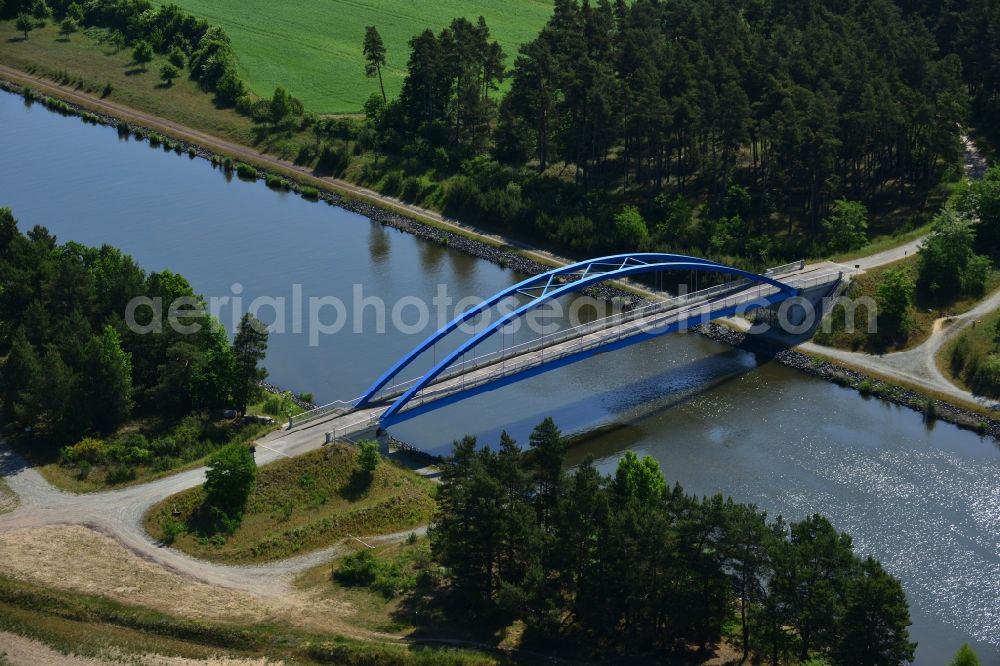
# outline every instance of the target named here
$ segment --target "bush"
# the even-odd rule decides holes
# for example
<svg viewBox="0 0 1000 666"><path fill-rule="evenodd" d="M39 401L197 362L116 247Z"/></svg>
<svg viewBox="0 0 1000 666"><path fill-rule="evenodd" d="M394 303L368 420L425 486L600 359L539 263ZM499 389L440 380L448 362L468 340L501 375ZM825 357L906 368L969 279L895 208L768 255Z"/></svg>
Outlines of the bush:
<svg viewBox="0 0 1000 666"><path fill-rule="evenodd" d="M370 440L362 440L359 444L359 450L358 461L361 469L369 475L373 474L381 459L378 450L378 442Z"/></svg>
<svg viewBox="0 0 1000 666"><path fill-rule="evenodd" d="M249 448L242 444L230 444L217 452L209 462L204 486L205 492L205 500L214 528L232 533L240 522L247 501L256 481L257 468Z"/></svg>
<svg viewBox="0 0 1000 666"><path fill-rule="evenodd" d="M364 550L343 558L333 574L336 581L342 585L349 587L369 587L380 593L386 598L393 598L405 590L413 586L414 582L412 578L405 575L398 564L380 559L373 555L370 550Z"/></svg>
<svg viewBox="0 0 1000 666"><path fill-rule="evenodd" d="M403 176L402 172L395 170L386 174L379 189L383 193L390 196L396 196L400 191L402 186Z"/></svg>
<svg viewBox="0 0 1000 666"><path fill-rule="evenodd" d="M309 186L302 186L299 191L303 198L311 200L318 200L319 196L319 192L317 188Z"/></svg>
<svg viewBox="0 0 1000 666"><path fill-rule="evenodd" d="M298 411L294 402L292 401L290 393L286 392L279 394L268 394L263 403L262 407L262 411L266 414L277 417L287 417L290 412L294 413Z"/></svg>
<svg viewBox="0 0 1000 666"><path fill-rule="evenodd" d="M446 182L444 192L444 203L443 207L445 214L456 217L474 218L479 216L483 210L484 202L483 195L475 183L468 176L456 176Z"/></svg>
<svg viewBox="0 0 1000 666"><path fill-rule="evenodd" d="M419 179L414 177L408 177L403 181L401 195L402 201L410 202L414 202L418 200L421 188L421 183Z"/></svg>
<svg viewBox="0 0 1000 666"><path fill-rule="evenodd" d="M316 167L317 171L326 174L337 176L342 175L350 163L350 157L345 146L334 148L330 146L325 146L320 154Z"/></svg>
<svg viewBox="0 0 1000 666"><path fill-rule="evenodd" d="M103 440L92 438L86 438L71 446L66 447L63 451L63 455L66 461L71 464L75 464L85 462L92 464L101 463L107 458L108 450L107 443Z"/></svg>
<svg viewBox="0 0 1000 666"><path fill-rule="evenodd" d="M270 173L266 175L266 183L268 187L278 190L288 190L288 185L286 181L278 175Z"/></svg>
<svg viewBox="0 0 1000 666"><path fill-rule="evenodd" d="M163 543L169 545L173 543L180 534L184 532L184 527L182 523L174 518L165 518L161 526L163 534Z"/></svg>
<svg viewBox="0 0 1000 666"><path fill-rule="evenodd" d="M185 64L185 54L180 48L176 46L172 48L167 57L169 63L178 69L183 69Z"/></svg>
<svg viewBox="0 0 1000 666"><path fill-rule="evenodd" d="M250 165L241 162L237 164L236 169L237 173L240 178L255 180L258 176L257 169Z"/></svg>
<svg viewBox="0 0 1000 666"><path fill-rule="evenodd" d="M106 483L110 485L114 485L134 480L136 476L135 470L128 466L123 464L116 464L109 469L106 478Z"/></svg>
<svg viewBox="0 0 1000 666"><path fill-rule="evenodd" d="M152 133L149 136L149 143L151 147L155 147L159 146L162 142L162 138L158 134Z"/></svg>

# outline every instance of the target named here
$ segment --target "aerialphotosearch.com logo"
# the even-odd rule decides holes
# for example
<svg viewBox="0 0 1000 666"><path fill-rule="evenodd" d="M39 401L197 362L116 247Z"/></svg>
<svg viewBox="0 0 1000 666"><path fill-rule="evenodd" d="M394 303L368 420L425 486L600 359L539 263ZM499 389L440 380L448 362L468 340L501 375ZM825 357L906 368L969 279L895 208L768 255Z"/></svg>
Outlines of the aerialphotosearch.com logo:
<svg viewBox="0 0 1000 666"><path fill-rule="evenodd" d="M269 334L307 334L309 347L318 347L322 338L347 331L354 334L383 335L391 331L402 335L425 335L446 325L459 315L484 303L479 296L451 297L447 284L439 284L430 300L409 294L389 303L380 296L365 294L365 284L353 284L349 300L333 295L304 297L302 284L292 284L289 295L274 296L260 295L245 303L242 283L232 284L230 294L205 298L181 297L165 304L162 297L138 296L127 303L124 320L131 331L138 334L162 333L167 326L178 334L196 334L203 328L205 313L228 324L233 331L247 312L266 325ZM578 329L582 332L602 327L628 324L632 332L652 332L673 321L676 330L685 330L715 318L720 307L730 306L731 313L749 319L751 333L763 333L775 328L792 335L802 335L820 323L823 330L830 331L832 318L822 315L839 307L843 308L843 329L849 333L855 331L857 318L864 311L868 333L877 332L877 306L872 298L823 298L818 304L804 297L793 297L764 310L760 300L735 294L727 298L685 301L687 294L681 293L662 302L627 303L623 298L609 301L578 294L569 299L551 299L518 316L512 316L526 301L510 296L461 323L456 330L473 335L501 318L510 317L500 330L506 335L516 334L524 327L538 338Z"/></svg>

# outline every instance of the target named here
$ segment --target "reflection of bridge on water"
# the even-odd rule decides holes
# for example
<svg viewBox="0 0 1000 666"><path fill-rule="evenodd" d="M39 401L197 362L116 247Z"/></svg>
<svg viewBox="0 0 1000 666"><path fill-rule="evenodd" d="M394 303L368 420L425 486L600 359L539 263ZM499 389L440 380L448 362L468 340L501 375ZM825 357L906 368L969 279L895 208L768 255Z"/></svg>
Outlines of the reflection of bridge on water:
<svg viewBox="0 0 1000 666"><path fill-rule="evenodd" d="M711 321L781 304L808 291L832 289L843 277L839 271L827 272L807 269L802 261L776 268L759 275L702 259L674 254L636 253L597 258L561 267L527 279L496 294L465 311L422 342L379 377L361 397L351 402L334 402L290 419L289 428L310 427L327 420L337 437L378 425L385 426L483 391L592 356ZM475 354L482 343L546 302L605 281L668 271L680 271L723 275L729 280L709 288L648 304L488 353ZM435 346L453 332L513 296L527 297L526 301L474 333L438 362ZM410 380L394 383L397 376L431 351L435 362L430 370Z"/></svg>

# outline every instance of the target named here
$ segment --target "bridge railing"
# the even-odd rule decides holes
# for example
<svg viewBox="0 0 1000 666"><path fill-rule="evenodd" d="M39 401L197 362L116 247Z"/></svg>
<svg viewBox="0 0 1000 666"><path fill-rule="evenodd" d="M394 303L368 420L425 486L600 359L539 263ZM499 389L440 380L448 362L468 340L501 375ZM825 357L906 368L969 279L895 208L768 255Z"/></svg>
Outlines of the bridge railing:
<svg viewBox="0 0 1000 666"><path fill-rule="evenodd" d="M579 344L552 351L546 356L546 350L558 343L550 341L540 346L535 345L536 341L519 345L520 349L513 355L516 359L515 363L501 365L499 369L492 372L476 375L477 370L491 366L495 368L500 359L493 358L489 363L480 363L473 367L459 368L441 377L434 385L414 396L408 405L415 407L458 391L471 389L517 373L545 362L551 362L568 355L583 352L634 336L642 332L664 328L684 316L689 319L698 319L699 323L712 319L714 313L757 301L778 292L777 288L770 285L761 285L751 291L744 290L725 299L701 302L693 309L647 314L641 317L642 321L630 321L628 326L603 326L599 331L612 331L612 337L595 335L596 330L572 336L579 340ZM803 289L834 282L842 278L840 273L828 273L794 281L794 285ZM441 386L447 382L462 375L463 380L459 385ZM487 358L495 356L495 352L476 358ZM537 352L541 357L527 357L533 352ZM651 321L647 318L651 316L657 317Z"/></svg>
<svg viewBox="0 0 1000 666"><path fill-rule="evenodd" d="M726 300L738 299L745 302L772 294L779 289L770 285L758 285L751 300L747 298L748 293L745 287L753 282L747 279L739 279L697 291L672 297L634 309L617 313L524 342L456 362L455 366L441 375L434 384L439 384L488 366L554 346L571 339L581 339L596 332L622 326L638 320L644 320L659 313L681 314L676 309L692 302L707 303L712 297L738 290L737 295ZM349 401L336 401L290 418L288 427L295 427L327 416L350 411L357 399ZM387 386L379 394L379 400L383 401L397 397L419 380L420 376ZM839 279L838 273L788 280L789 286L805 288ZM777 267L771 271L780 271L787 267ZM785 266L800 266L798 262ZM651 322L644 322L643 326L650 326Z"/></svg>
<svg viewBox="0 0 1000 666"><path fill-rule="evenodd" d="M736 289L750 283L746 278L725 283L701 290L673 297L626 312L618 313L568 329L512 346L498 352L492 352L464 361L461 368L451 371L442 376L442 381L469 370L469 363L474 364L473 368L494 362L498 353L508 357L531 351L530 346L550 346L560 341L583 334L580 329L587 327L599 328L620 323L618 319L624 316L632 319L648 316L653 310L676 307L692 300L703 300L717 294ZM348 401L338 400L289 418L288 428L296 427L329 416L350 411L359 397ZM419 380L420 376L384 387L378 394L378 400L387 400L402 394L410 386ZM612 319L616 321L608 323Z"/></svg>
<svg viewBox="0 0 1000 666"><path fill-rule="evenodd" d="M805 266L805 259L800 260L768 269L764 274L765 276L770 277L796 271L802 270Z"/></svg>

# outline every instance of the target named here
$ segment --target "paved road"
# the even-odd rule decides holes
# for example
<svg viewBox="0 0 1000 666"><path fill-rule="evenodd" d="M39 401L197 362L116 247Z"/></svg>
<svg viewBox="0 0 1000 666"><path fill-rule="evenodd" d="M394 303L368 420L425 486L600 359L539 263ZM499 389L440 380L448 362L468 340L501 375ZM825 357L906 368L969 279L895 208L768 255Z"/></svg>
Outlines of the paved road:
<svg viewBox="0 0 1000 666"><path fill-rule="evenodd" d="M810 342L803 343L798 347L803 351L817 353L843 363L880 373L889 377L925 386L955 399L996 409L1000 408L1000 402L977 395L954 385L941 371L936 362L938 353L949 340L976 321L1000 307L1000 289L992 293L971 310L956 316L935 320L933 331L929 338L920 345L910 350L880 355L874 355L835 349Z"/></svg>
<svg viewBox="0 0 1000 666"><path fill-rule="evenodd" d="M1000 307L1000 290L996 290L965 314L936 320L931 336L919 346L910 350L880 355L840 350L808 342L799 345L799 349L808 352L818 353L849 365L879 373L891 378L922 385L955 399L996 409L1000 407L1000 403L974 394L953 384L938 368L936 360L939 350L958 333L977 320ZM853 269L857 266L863 271L898 261L917 252L924 236L904 245L873 255L844 263ZM964 157L964 168L967 176L974 179L981 178L987 170L987 162L971 139L963 135Z"/></svg>
<svg viewBox="0 0 1000 666"><path fill-rule="evenodd" d="M261 596L279 596L288 592L292 575L352 550L343 543L305 555L260 566L229 566L199 560L154 542L141 525L143 516L152 505L169 496L203 483L205 468L189 470L150 482L113 491L77 495L55 489L34 469L7 447L0 445L0 470L11 488L20 497L20 506L10 513L0 515L0 533L14 529L59 524L84 525L114 538L131 551L170 570L188 575L203 582L239 590ZM264 465L284 457L300 455L321 447L325 441L322 428L304 427L294 431L274 431L260 440L256 456L258 465ZM421 535L425 527L386 535L359 535L371 544L400 541L414 531Z"/></svg>

